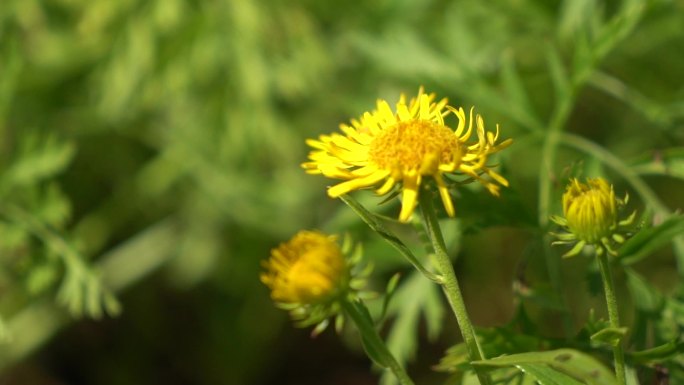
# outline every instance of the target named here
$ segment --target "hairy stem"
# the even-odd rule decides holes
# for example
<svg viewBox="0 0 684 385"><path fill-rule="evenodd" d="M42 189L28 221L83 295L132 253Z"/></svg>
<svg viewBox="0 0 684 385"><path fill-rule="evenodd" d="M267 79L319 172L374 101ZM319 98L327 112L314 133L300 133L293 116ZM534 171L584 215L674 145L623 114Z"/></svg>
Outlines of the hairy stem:
<svg viewBox="0 0 684 385"><path fill-rule="evenodd" d="M615 288L610 265L606 253L602 253L598 258L605 294L610 325L613 328L619 328L620 326L617 299L615 293ZM618 341L613 349L616 376L619 385L626 385L625 372L625 368L624 353L622 345L622 341Z"/></svg>
<svg viewBox="0 0 684 385"><path fill-rule="evenodd" d="M470 361L477 361L485 359L484 355L478 341L467 311L453 266L447 252L438 220L432 201L433 195L426 189L419 194L420 205L422 210L426 231L431 241L435 254L443 279L442 288L455 315L465 343ZM479 380L482 385L487 385L491 384L489 377L484 373L476 369L476 373Z"/></svg>

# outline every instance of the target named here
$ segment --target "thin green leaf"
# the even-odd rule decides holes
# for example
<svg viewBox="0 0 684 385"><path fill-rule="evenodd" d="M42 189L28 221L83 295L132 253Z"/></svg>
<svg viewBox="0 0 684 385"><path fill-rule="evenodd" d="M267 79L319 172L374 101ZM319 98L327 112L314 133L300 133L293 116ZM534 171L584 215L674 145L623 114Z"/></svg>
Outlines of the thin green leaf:
<svg viewBox="0 0 684 385"><path fill-rule="evenodd" d="M640 161L633 166L633 170L639 174L646 175L663 175L677 178L684 179L684 148L673 148L661 151L660 151L647 158Z"/></svg>
<svg viewBox="0 0 684 385"><path fill-rule="evenodd" d="M349 315L354 319L360 334L363 347L369 358L377 365L384 368L388 367L392 363L390 363L386 354L383 350L383 346L378 346L376 342L374 342L374 335L377 335L377 331L373 329L374 322L368 310L363 303L355 301L348 304L354 313Z"/></svg>
<svg viewBox="0 0 684 385"><path fill-rule="evenodd" d="M379 318L380 322L385 318L389 303L393 297L401 275L400 273L395 273L389 281L386 288L380 317Z"/></svg>
<svg viewBox="0 0 684 385"><path fill-rule="evenodd" d="M556 100L557 102L569 99L571 94L571 83L568 77L559 53L556 47L549 45L547 52L547 62L548 64L552 82L553 82Z"/></svg>
<svg viewBox="0 0 684 385"><path fill-rule="evenodd" d="M631 358L636 362L643 364L648 364L661 363L677 355L684 353L684 342L679 342L674 340L653 348L635 352L630 354Z"/></svg>
<svg viewBox="0 0 684 385"><path fill-rule="evenodd" d="M566 41L574 41L574 37L588 25L596 6L596 0L564 0L560 10L560 16L558 24L558 31L561 38Z"/></svg>
<svg viewBox="0 0 684 385"><path fill-rule="evenodd" d="M684 233L684 216L680 215L673 215L658 226L642 229L621 247L619 257L623 265L631 265L645 258L658 249L672 241L675 237Z"/></svg>
<svg viewBox="0 0 684 385"><path fill-rule="evenodd" d="M347 194L340 197L340 199L352 209L364 222L368 224L371 229L377 233L398 251L403 256L418 270L426 277L432 281L440 283L441 281L441 277L427 270L417 258L413 254L407 246L394 234L389 230L371 213L367 210L351 196Z"/></svg>
<svg viewBox="0 0 684 385"><path fill-rule="evenodd" d="M593 50L597 58L602 58L630 33L636 26L644 12L645 8L645 3L641 0L624 1L622 8L617 15L610 20L602 29L599 35L593 43Z"/></svg>

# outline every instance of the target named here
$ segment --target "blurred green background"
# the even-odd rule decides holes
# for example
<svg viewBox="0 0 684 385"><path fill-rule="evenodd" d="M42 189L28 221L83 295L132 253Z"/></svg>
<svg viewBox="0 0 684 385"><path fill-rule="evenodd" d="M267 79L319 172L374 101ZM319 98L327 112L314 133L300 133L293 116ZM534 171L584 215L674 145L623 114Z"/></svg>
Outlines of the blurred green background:
<svg viewBox="0 0 684 385"><path fill-rule="evenodd" d="M499 201L467 189L455 198L459 220L452 223L450 238L463 233L457 267L475 323L482 326L504 325L513 315L515 298L513 284L526 267L530 279L548 286L537 209L540 142L558 103L559 69L584 71L569 106L565 130L589 139L626 161L670 210L684 205L684 1L517 0L473 1L364 0L352 2L249 0L1 0L0 9L0 313L5 341L0 347L1 382L5 384L371 384L378 380L352 334L340 339L330 331L316 339L290 325L287 314L275 308L257 274L270 249L302 229L349 232L364 243L367 257L377 265L371 287L380 290L395 271L407 273L402 285L412 284L409 267L340 202L326 198L324 178L305 175L299 165L307 156L304 139L335 131L338 125L373 107L377 97L395 103L400 93L414 94L420 85L459 106L476 106L490 128L499 122L503 136L516 142L499 160L511 186ZM403 324L418 331L418 340L394 338L406 353L420 347L409 369L419 383L438 383L446 377L429 371L446 348L459 340L454 320L438 306L423 310L410 291L394 305ZM621 177L597 159L574 149L562 149L552 182L556 203L571 167L582 167L587 174L607 172L619 191L634 191ZM577 309L575 329L586 319L588 307L602 308L600 297L591 294L584 279L587 261L580 258L562 265L566 294ZM678 279L673 253L667 248L640 270L665 292L674 290ZM557 335L558 314L531 306L543 334ZM375 211L377 201L368 193L356 194ZM442 301L435 289L416 284L431 298ZM419 320L423 311L445 329ZM396 217L396 203L377 209ZM633 192L634 207L643 208L643 201Z"/></svg>

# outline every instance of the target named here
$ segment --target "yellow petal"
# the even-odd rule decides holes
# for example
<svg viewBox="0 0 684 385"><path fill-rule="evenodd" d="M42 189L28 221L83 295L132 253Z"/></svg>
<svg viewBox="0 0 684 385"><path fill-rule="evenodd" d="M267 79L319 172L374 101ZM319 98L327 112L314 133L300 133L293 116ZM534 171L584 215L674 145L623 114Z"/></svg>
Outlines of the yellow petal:
<svg viewBox="0 0 684 385"><path fill-rule="evenodd" d="M450 217L455 217L455 211L451 197L447 187L445 184L441 174L438 173L434 176L437 183L439 192L445 209L447 213Z"/></svg>
<svg viewBox="0 0 684 385"><path fill-rule="evenodd" d="M399 222L407 222L410 218L413 212L417 202L418 190L420 182L420 175L416 173L413 175L405 177L403 181L402 202L402 206L401 211L399 217Z"/></svg>
<svg viewBox="0 0 684 385"><path fill-rule="evenodd" d="M362 178L358 178L343 182L332 187L328 188L328 195L332 198L336 198L351 191L357 190L362 188L371 186L375 184L389 175L388 171L379 171Z"/></svg>

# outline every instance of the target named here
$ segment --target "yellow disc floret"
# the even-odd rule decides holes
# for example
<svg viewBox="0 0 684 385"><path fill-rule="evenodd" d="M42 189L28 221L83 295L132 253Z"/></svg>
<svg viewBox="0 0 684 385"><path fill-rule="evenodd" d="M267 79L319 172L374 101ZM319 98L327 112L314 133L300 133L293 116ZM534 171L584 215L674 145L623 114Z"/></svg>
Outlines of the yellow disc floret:
<svg viewBox="0 0 684 385"><path fill-rule="evenodd" d="M453 131L446 127L429 121L416 120L407 122L400 122L380 132L369 145L369 161L375 164L380 168L391 170L396 173L412 170L420 170L422 175L436 173L438 164L460 162L461 146Z"/></svg>
<svg viewBox="0 0 684 385"><path fill-rule="evenodd" d="M314 304L323 302L333 296L340 288L340 283L344 280L347 270L345 259L337 242L337 237L313 231L301 231L289 241L282 244L272 250L270 259L263 264L266 270L261 276L261 281L270 288L272 298L277 302L297 304Z"/></svg>

